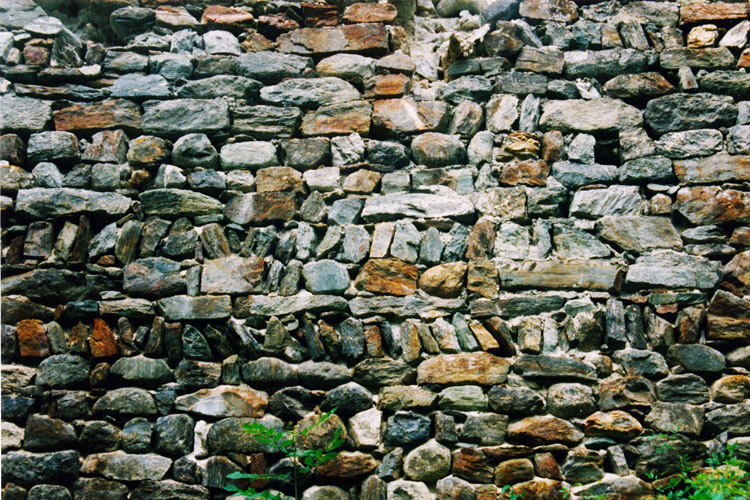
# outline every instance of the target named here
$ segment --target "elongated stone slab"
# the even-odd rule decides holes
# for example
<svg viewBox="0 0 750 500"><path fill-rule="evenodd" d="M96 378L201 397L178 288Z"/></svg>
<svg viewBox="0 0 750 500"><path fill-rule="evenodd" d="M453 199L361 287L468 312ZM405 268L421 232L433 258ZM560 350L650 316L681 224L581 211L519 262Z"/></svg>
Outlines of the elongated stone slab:
<svg viewBox="0 0 750 500"><path fill-rule="evenodd" d="M343 297L328 295L314 295L304 291L295 295L283 297L273 297L258 295L236 298L234 308L234 317L243 318L255 315L264 316L282 316L288 314L293 314L304 311L314 311L323 310L330 311L346 309L347 303Z"/></svg>
<svg viewBox="0 0 750 500"><path fill-rule="evenodd" d="M474 205L466 199L455 194L450 196L451 191L447 190L440 194L424 193L411 193L407 194L399 193L371 197L367 199L361 216L369 222L396 220L406 217L427 218L452 217L462 219L474 215Z"/></svg>
<svg viewBox="0 0 750 500"><path fill-rule="evenodd" d="M710 289L718 284L723 275L720 264L696 257L672 252L664 252L657 254L642 256L634 264L629 267L626 277L626 283L628 287L657 287L678 288L682 287L691 288Z"/></svg>
<svg viewBox="0 0 750 500"><path fill-rule="evenodd" d="M152 454L128 454L122 451L94 454L86 457L81 467L81 471L85 474L99 474L110 479L130 481L151 480L159 480L163 478L171 466L172 460L163 456Z"/></svg>
<svg viewBox="0 0 750 500"><path fill-rule="evenodd" d="M366 23L335 27L313 28L303 28L281 35L276 42L281 52L303 55L326 55L336 53L358 53L368 55L381 55L388 51L387 34L384 25L377 23Z"/></svg>
<svg viewBox="0 0 750 500"><path fill-rule="evenodd" d="M90 132L107 129L120 128L135 130L139 129L141 125L141 116L140 107L131 101L119 99L120 100L109 100L96 103L75 105L55 111L52 115L56 130L60 131L83 132Z"/></svg>
<svg viewBox="0 0 750 500"><path fill-rule="evenodd" d="M543 105L543 111L539 123L539 127L544 130L557 129L567 133L575 131L582 132L615 131L639 127L643 125L643 118L640 111L636 108L620 101L607 98L601 98L594 100L576 100L550 101Z"/></svg>
<svg viewBox="0 0 750 500"><path fill-rule="evenodd" d="M511 364L509 360L484 352L474 352L435 356L421 363L417 369L417 384L443 384L476 383L482 385L494 385L502 383L506 380Z"/></svg>
<svg viewBox="0 0 750 500"><path fill-rule="evenodd" d="M229 128L230 123L229 110L226 102L219 100L183 99L177 99L170 101L164 101L148 108L143 116L142 127L144 132L159 135L178 136L191 133L199 133L212 134Z"/></svg>
<svg viewBox="0 0 750 500"><path fill-rule="evenodd" d="M675 173L681 183L700 184L705 184L727 182L737 182L750 181L750 156L721 154L697 159L676 160L673 164Z"/></svg>
<svg viewBox="0 0 750 500"><path fill-rule="evenodd" d="M463 298L453 299L445 299L429 296L420 290L413 294L405 297L382 296L374 297L357 297L349 302L349 308L354 316L364 316L374 314L381 314L401 316L430 316L439 310L453 311L461 308L464 304Z"/></svg>
<svg viewBox="0 0 750 500"><path fill-rule="evenodd" d="M66 216L82 213L104 213L112 215L122 215L129 210L131 203L130 198L114 193L105 193L81 189L65 188L33 188L19 191L16 200L16 211L31 217L42 218Z"/></svg>
<svg viewBox="0 0 750 500"><path fill-rule="evenodd" d="M750 223L750 193L731 189L723 190L716 186L699 186L680 189L677 193L674 209L691 222L698 225L717 224L733 221L737 223Z"/></svg>
<svg viewBox="0 0 750 500"><path fill-rule="evenodd" d="M168 216L192 216L222 213L223 205L216 199L204 194L186 190L178 189L156 189L144 192L139 195L139 199L142 205L143 210L147 215Z"/></svg>
<svg viewBox="0 0 750 500"><path fill-rule="evenodd" d="M223 385L208 389L202 389L196 392L178 397L175 402L175 410L193 413L203 416L220 418L235 417L254 417L258 418L263 416L268 402L268 393L261 391L257 391L245 385L234 386L230 385Z"/></svg>
<svg viewBox="0 0 750 500"><path fill-rule="evenodd" d="M211 319L217 319L229 317L232 313L232 306L230 297L226 295L210 296L195 296L174 296L162 299L157 302L157 307L163 315L172 320L188 320Z"/></svg>
<svg viewBox="0 0 750 500"><path fill-rule="evenodd" d="M585 289L596 290L617 290L620 286L623 272L622 268L614 264L588 261L574 262L527 262L499 267L500 288L520 288Z"/></svg>

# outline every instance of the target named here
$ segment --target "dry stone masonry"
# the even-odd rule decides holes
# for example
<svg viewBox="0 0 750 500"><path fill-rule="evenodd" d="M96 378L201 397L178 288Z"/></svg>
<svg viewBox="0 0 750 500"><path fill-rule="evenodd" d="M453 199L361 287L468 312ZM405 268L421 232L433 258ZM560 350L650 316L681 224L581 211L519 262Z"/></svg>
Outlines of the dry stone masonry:
<svg viewBox="0 0 750 500"><path fill-rule="evenodd" d="M529 500L559 500L572 487L572 498L641 499L654 492L648 478L675 473L679 454L698 464L730 443L750 459L750 7L747 1L399 0L364 3L345 0L3 0L0 4L0 210L2 225L2 487L3 500L204 500L226 498L227 473L289 470L278 451L247 436L241 426L254 421L278 430L312 425L317 409L337 414L299 444L309 448L323 447L338 426L345 425L346 443L340 456L303 479L304 500L495 500L505 484ZM289 493L289 483L268 484Z"/></svg>

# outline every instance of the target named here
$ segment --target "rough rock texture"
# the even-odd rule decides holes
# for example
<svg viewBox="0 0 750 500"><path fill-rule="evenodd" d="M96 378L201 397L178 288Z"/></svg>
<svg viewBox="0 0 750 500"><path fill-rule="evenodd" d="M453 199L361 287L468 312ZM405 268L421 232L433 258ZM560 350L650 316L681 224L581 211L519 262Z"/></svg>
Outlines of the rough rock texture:
<svg viewBox="0 0 750 500"><path fill-rule="evenodd" d="M299 440L306 447L322 446L339 426L346 441L340 456L303 479L303 500L504 500L506 485L527 499L561 499L563 485L577 498L637 499L654 493L649 473L671 474L678 460L658 450L672 450L700 461L733 441L745 452L750 435L750 79L748 2L513 0L268 1L226 0L0 0L0 230L3 498L210 500L227 498L228 474L290 471L275 449L242 431L255 421L277 430L314 423L316 410L338 409L336 416ZM290 496L291 484L274 480L269 485Z"/></svg>

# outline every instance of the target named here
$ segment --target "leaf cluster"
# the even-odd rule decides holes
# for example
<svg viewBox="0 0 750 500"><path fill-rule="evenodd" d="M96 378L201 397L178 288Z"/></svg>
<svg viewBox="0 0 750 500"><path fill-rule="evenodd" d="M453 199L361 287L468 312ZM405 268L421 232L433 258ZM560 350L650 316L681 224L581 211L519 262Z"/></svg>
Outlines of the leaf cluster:
<svg viewBox="0 0 750 500"><path fill-rule="evenodd" d="M298 485L299 477L307 475L319 466L336 458L340 452L338 448L342 446L344 442L342 435L344 428L339 426L325 447L309 449L298 446L297 441L297 436L305 436L328 420L335 413L336 407L330 411L322 414L314 424L299 431L295 427L291 432L275 430L257 422L242 425L243 430L254 438L258 443L271 445L292 462L292 471L278 474L233 472L226 477L235 480L246 480L250 482L276 480L293 483L295 491L295 498L298 498ZM258 498L266 500L285 500L284 495L269 489L257 490L253 486L243 489L232 483L224 488L230 492L249 498Z"/></svg>

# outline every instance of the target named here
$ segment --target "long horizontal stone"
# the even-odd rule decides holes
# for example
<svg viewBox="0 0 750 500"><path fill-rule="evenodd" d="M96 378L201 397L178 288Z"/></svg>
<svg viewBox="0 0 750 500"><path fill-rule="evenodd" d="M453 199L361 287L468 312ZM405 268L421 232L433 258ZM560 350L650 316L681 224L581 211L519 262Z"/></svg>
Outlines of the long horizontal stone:
<svg viewBox="0 0 750 500"><path fill-rule="evenodd" d="M660 55L660 64L662 68L667 69L675 70L685 66L696 69L705 69L709 70L722 69L734 69L736 61L730 50L726 47L708 47L706 48L675 48L662 51Z"/></svg>
<svg viewBox="0 0 750 500"><path fill-rule="evenodd" d="M263 417L268 401L268 393L261 391L257 391L245 385L223 385L213 388L200 390L194 393L179 396L175 402L175 410L197 414L203 416L219 418L236 417Z"/></svg>
<svg viewBox="0 0 750 500"><path fill-rule="evenodd" d="M506 380L511 364L508 359L498 357L485 352L474 352L434 356L421 363L417 368L417 384L445 384L476 383L482 385L496 385L502 383Z"/></svg>
<svg viewBox="0 0 750 500"><path fill-rule="evenodd" d="M501 288L528 288L577 289L600 290L616 290L620 287L623 271L621 267L614 264L588 261L574 262L557 262L544 261L540 262L527 262L498 267Z"/></svg>
<svg viewBox="0 0 750 500"><path fill-rule="evenodd" d="M11 131L32 131L36 132L44 129L52 115L51 106L51 102L29 98L6 95L0 98L0 109L2 109L2 113L0 113L0 129L5 133Z"/></svg>
<svg viewBox="0 0 750 500"><path fill-rule="evenodd" d="M716 286L721 280L723 275L720 263L709 261L698 257L672 252L671 251L639 257L635 263L629 267L626 277L626 286L630 288L653 287L710 289Z"/></svg>
<svg viewBox="0 0 750 500"><path fill-rule="evenodd" d="M737 182L750 181L750 156L732 155L722 153L711 156L697 159L677 160L673 162L675 174L681 183L700 184L706 184L726 182Z"/></svg>
<svg viewBox="0 0 750 500"><path fill-rule="evenodd" d="M280 52L304 55L325 55L337 53L358 53L366 55L378 55L385 54L388 50L388 42L385 26L379 23L367 23L333 27L313 28L304 28L292 31L279 36L277 43Z"/></svg>
<svg viewBox="0 0 750 500"><path fill-rule="evenodd" d="M543 105L543 111L539 121L539 127L544 130L557 129L563 132L593 132L616 131L631 128L641 127L643 123L643 118L640 111L636 108L620 101L606 98L591 100L579 100L549 101Z"/></svg>
<svg viewBox="0 0 750 500"><path fill-rule="evenodd" d="M695 2L684 4L680 9L680 23L682 24L711 21L721 21L747 18L750 13L750 5L743 2L736 3L724 2L707 3Z"/></svg>
<svg viewBox="0 0 750 500"><path fill-rule="evenodd" d="M33 300L40 299L48 299L52 298L61 301L80 300L81 295L85 293L85 277L83 273L62 269L48 268L50 269L35 269L25 273L3 277L1 289L4 296L15 295L21 295Z"/></svg>
<svg viewBox="0 0 750 500"><path fill-rule="evenodd" d="M177 99L176 100L160 102L147 108L142 119L142 127L143 131L150 134L171 136L175 137L191 133L198 133L213 134L229 128L230 124L229 108L224 100Z"/></svg>
<svg viewBox="0 0 750 500"><path fill-rule="evenodd" d="M115 216L124 214L129 210L131 203L130 198L114 193L105 193L81 189L67 188L34 188L18 191L15 208L17 212L35 218L44 218L66 216L83 213L90 213L109 214Z"/></svg>
<svg viewBox="0 0 750 500"><path fill-rule="evenodd" d="M281 316L306 311L340 311L346 309L347 301L342 297L330 295L313 295L305 290L295 295L271 297L271 296L256 295L236 298L234 306L234 316L240 318L252 316Z"/></svg>
<svg viewBox="0 0 750 500"><path fill-rule="evenodd" d="M682 239L668 217L616 216L609 216L598 220L596 226L599 236L609 242L613 243L622 249L639 252L645 252L650 250L663 248L682 249Z"/></svg>
<svg viewBox="0 0 750 500"><path fill-rule="evenodd" d="M96 103L75 105L55 111L52 115L56 130L61 131L81 132L86 133L105 129L122 128L133 130L139 130L141 125L141 114L139 105L127 100L120 99L116 100L108 100Z"/></svg>
<svg viewBox="0 0 750 500"><path fill-rule="evenodd" d="M185 320L218 319L229 317L232 313L232 306L231 299L228 295L206 296L173 296L162 299L157 302L156 306L164 316L171 320Z"/></svg>
<svg viewBox="0 0 750 500"><path fill-rule="evenodd" d="M109 479L129 481L154 480L159 480L163 478L171 466L172 460L163 456L152 454L128 454L120 450L113 452L88 455L81 466L81 472L85 474L99 474Z"/></svg>
<svg viewBox="0 0 750 500"><path fill-rule="evenodd" d="M594 367L586 363L568 357L544 355L532 355L524 354L516 362L514 366L514 371L524 377L535 378L559 380L561 379L576 380L587 382L596 380L597 374Z"/></svg>
<svg viewBox="0 0 750 500"><path fill-rule="evenodd" d="M143 211L148 215L165 216L195 216L221 213L223 209L223 205L216 199L204 194L181 189L156 189L143 192L139 196Z"/></svg>
<svg viewBox="0 0 750 500"><path fill-rule="evenodd" d="M68 482L77 479L80 457L77 451L67 450L50 453L32 453L24 451L12 451L3 455L3 480L30 487L42 483Z"/></svg>
<svg viewBox="0 0 750 500"><path fill-rule="evenodd" d="M314 111L308 112L303 118L300 126L300 130L303 136L325 136L348 135L356 132L363 137L369 136L372 106L367 101L352 101L345 103L339 103L323 106Z"/></svg>
<svg viewBox="0 0 750 500"><path fill-rule="evenodd" d="M456 194L445 188L437 193L411 193L407 194L397 193L380 196L373 196L366 199L362 215L365 220L369 222L396 220L406 217L427 218L451 217L459 219L467 219L474 215L474 205L467 199Z"/></svg>
<svg viewBox="0 0 750 500"><path fill-rule="evenodd" d="M374 314L380 314L402 316L428 316L438 310L453 311L461 308L464 304L464 298L450 299L444 299L427 295L420 290L414 294L404 297L385 296L371 297L358 297L349 301L349 308L354 316L364 316Z"/></svg>
<svg viewBox="0 0 750 500"><path fill-rule="evenodd" d="M237 294L260 293L262 286L262 277L264 266L263 258L244 258L237 256L230 256L204 262L201 275L201 292L211 294Z"/></svg>
<svg viewBox="0 0 750 500"><path fill-rule="evenodd" d="M508 317L529 316L559 310L569 298L575 297L574 292L564 292L560 293L536 293L532 295L522 294L504 294L495 299L488 299L484 298L473 301L470 305L470 310L472 317L478 317L497 316Z"/></svg>

